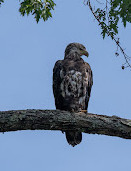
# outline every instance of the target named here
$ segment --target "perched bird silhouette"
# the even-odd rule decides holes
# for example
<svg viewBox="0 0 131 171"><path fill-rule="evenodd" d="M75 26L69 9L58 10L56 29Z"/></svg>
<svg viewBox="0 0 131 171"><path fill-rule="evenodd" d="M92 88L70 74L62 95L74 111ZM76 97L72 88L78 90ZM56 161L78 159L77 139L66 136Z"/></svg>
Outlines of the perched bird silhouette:
<svg viewBox="0 0 131 171"><path fill-rule="evenodd" d="M81 44L77 43L71 43L66 47L65 51L65 55L63 60L58 60L55 64L53 71L53 90L55 101L56 109L68 111L80 112L84 112L87 111L89 99L90 99L91 90L93 83L93 77L91 68L89 64L84 61L81 57L82 55L89 56L88 52L87 52L85 47ZM65 132L66 134L66 138L69 144L73 146L73 147L78 144L82 141L82 134L79 130L73 131L70 130Z"/></svg>

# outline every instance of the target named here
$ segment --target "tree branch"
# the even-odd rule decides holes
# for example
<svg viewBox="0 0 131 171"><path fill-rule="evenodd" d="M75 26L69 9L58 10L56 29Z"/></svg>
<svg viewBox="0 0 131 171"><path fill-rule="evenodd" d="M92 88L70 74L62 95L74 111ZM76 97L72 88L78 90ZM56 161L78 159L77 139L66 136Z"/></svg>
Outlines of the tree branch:
<svg viewBox="0 0 131 171"><path fill-rule="evenodd" d="M100 134L112 136L115 136L127 139L131 139L131 120L127 119L120 118L116 116L112 116L100 115L88 113L87 114L83 113L71 113L67 111L53 110L36 110L32 109L34 110L27 110L1 111L0 114L0 132L5 132L21 130L59 130L63 131L70 130L80 130L81 132L95 134Z"/></svg>
<svg viewBox="0 0 131 171"><path fill-rule="evenodd" d="M97 15L93 9L91 4L90 0L87 0L86 2L86 4L84 0L84 4L87 5L88 5L90 10L97 21L101 27L103 27L106 31L105 33L109 36L110 36L112 40L116 43L117 47L117 51L118 49L119 48L125 59L125 63L122 65L122 69L124 69L128 67L131 68L131 64L130 63L131 57L128 56L125 52L125 51L120 44L119 38L116 38L114 34L111 34L115 32L110 31L110 30L107 26L107 29L103 24L103 23L106 24L105 21L101 21L101 19ZM107 5L108 1L106 0L106 14L108 14L107 9L108 8ZM117 52L114 54L117 56L119 56L119 53ZM109 17L106 18L109 19Z"/></svg>

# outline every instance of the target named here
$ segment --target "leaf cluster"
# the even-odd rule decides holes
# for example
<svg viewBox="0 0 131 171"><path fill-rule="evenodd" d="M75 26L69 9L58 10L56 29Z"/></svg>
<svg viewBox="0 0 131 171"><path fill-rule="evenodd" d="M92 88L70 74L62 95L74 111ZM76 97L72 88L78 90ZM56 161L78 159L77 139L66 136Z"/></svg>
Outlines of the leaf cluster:
<svg viewBox="0 0 131 171"><path fill-rule="evenodd" d="M108 14L106 11L99 8L95 11L95 15L96 14L99 21L100 21L100 25L102 30L102 33L101 33L104 39L106 34L108 35L110 34L113 39L113 36L117 34L118 32L118 28L117 24L119 19L118 16L112 16L110 12Z"/></svg>
<svg viewBox="0 0 131 171"><path fill-rule="evenodd" d="M4 0L0 0L0 6L3 2L4 4Z"/></svg>
<svg viewBox="0 0 131 171"><path fill-rule="evenodd" d="M124 27L126 27L126 23L129 22L131 22L131 0L111 0L111 8L110 13L113 17L117 17L122 19L122 20Z"/></svg>
<svg viewBox="0 0 131 171"><path fill-rule="evenodd" d="M106 33L109 37L109 34L112 38L113 40L114 35L118 34L118 23L121 18L122 20L122 22L125 28L127 22L131 22L131 0L110 0L110 4L108 1L108 7L106 3L106 7L104 9L98 8L97 9L95 12L96 15L98 20L100 21L100 25L102 30L101 35L102 33L103 38L105 38Z"/></svg>
<svg viewBox="0 0 131 171"><path fill-rule="evenodd" d="M55 5L56 5L53 0L44 0L44 2L41 0L24 0L23 3L22 1L20 5L22 6L19 8L19 11L23 17L26 13L27 15L31 14L35 16L34 18L36 19L37 23L38 23L40 19L43 19L45 21L52 17L51 10L54 10Z"/></svg>

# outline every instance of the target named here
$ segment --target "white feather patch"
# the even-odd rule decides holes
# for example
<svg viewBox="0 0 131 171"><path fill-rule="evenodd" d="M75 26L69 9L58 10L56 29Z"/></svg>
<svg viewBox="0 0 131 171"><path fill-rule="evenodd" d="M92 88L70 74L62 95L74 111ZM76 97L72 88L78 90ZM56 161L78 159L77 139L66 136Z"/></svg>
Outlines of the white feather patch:
<svg viewBox="0 0 131 171"><path fill-rule="evenodd" d="M67 73L66 73L65 77L64 75L62 70L61 69L60 76L62 80L60 87L62 94L63 97L71 96L74 97L80 97L79 100L79 104L83 104L85 100L86 92L86 86L88 83L88 76L85 70L86 75L87 76L83 78L82 73L78 72L79 71L72 70Z"/></svg>

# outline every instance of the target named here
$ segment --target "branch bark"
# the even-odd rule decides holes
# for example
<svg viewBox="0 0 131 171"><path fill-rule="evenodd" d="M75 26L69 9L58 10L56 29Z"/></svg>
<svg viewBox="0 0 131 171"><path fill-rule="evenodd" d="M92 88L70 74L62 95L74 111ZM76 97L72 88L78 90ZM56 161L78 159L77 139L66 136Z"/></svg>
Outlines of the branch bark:
<svg viewBox="0 0 131 171"><path fill-rule="evenodd" d="M120 118L116 116L112 116L100 115L88 113L71 113L67 111L53 110L36 110L32 109L34 110L27 110L1 111L0 114L0 132L5 132L21 130L59 130L63 131L70 130L79 130L82 132L92 134L101 134L111 136L115 136L127 139L131 139L131 120L127 119Z"/></svg>

